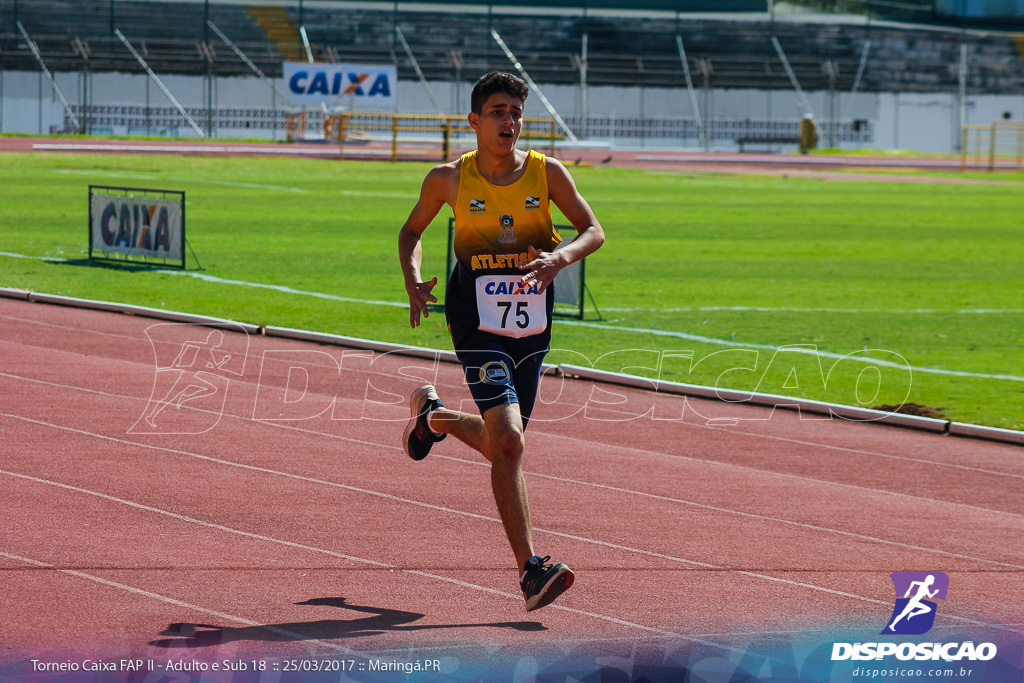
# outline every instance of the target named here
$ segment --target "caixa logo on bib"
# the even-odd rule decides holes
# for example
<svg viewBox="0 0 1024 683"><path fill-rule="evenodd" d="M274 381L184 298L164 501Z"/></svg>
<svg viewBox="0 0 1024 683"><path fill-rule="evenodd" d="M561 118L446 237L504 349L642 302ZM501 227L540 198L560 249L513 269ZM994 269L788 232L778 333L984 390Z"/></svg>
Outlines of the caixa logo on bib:
<svg viewBox="0 0 1024 683"><path fill-rule="evenodd" d="M516 296L525 294L528 295L536 295L539 293L538 286L534 284L528 287L523 285L521 281L509 279L508 281L500 280L488 282L484 288L484 292L490 296L496 296L509 295Z"/></svg>
<svg viewBox="0 0 1024 683"><path fill-rule="evenodd" d="M929 632L934 625L938 607L936 600L946 601L950 583L948 575L938 571L924 572L895 572L890 575L895 592L894 607L885 627L879 635L919 635ZM881 660L894 655L898 660L935 661L989 661L997 655L996 644L967 641L942 643L934 642L906 643L882 642L833 643L832 661L851 660Z"/></svg>

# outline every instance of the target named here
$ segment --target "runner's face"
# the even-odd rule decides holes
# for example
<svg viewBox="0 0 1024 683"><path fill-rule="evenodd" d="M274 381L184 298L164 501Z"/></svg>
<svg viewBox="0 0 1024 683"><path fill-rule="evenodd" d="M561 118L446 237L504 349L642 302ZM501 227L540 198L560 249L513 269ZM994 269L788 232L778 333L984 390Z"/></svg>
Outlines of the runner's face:
<svg viewBox="0 0 1024 683"><path fill-rule="evenodd" d="M489 146L493 146L500 150L510 151L514 148L521 131L524 103L522 99L509 94L499 92L491 95L484 104L480 115L470 114L470 123L477 132L480 142Z"/></svg>

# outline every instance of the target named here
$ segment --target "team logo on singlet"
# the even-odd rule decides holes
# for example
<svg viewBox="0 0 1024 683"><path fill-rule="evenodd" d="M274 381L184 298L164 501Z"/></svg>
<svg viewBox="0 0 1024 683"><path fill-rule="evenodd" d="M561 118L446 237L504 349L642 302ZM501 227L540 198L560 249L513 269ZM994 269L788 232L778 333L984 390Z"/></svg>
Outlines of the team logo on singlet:
<svg viewBox="0 0 1024 683"><path fill-rule="evenodd" d="M485 200L472 199L470 202L470 213L480 213L486 211L485 204Z"/></svg>
<svg viewBox="0 0 1024 683"><path fill-rule="evenodd" d="M514 230L514 221L513 216L506 214L500 216L500 224L501 228L499 233L498 242L502 244L514 244L518 243L518 238Z"/></svg>
<svg viewBox="0 0 1024 683"><path fill-rule="evenodd" d="M527 196L525 202L525 210L538 210L540 207L540 197Z"/></svg>

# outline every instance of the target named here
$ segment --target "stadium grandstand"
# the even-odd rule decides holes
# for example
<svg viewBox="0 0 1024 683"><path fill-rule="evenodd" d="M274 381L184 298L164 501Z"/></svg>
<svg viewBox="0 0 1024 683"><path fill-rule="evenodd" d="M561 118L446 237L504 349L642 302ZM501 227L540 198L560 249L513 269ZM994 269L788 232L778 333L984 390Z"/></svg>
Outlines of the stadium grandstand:
<svg viewBox="0 0 1024 683"><path fill-rule="evenodd" d="M1007 96L1024 94L1024 32L1024 17L993 17L977 10L979 0L958 3L844 2L805 0L804 6L760 0L646 0L640 2L562 0L559 7L530 5L529 0L493 5L476 2L235 2L223 0L0 0L0 106L4 97L2 73L35 73L43 68L79 79L68 111L98 114L119 107L151 108L148 91L146 103L105 102L87 85L93 74L142 74L139 61L125 46L128 40L155 73L204 79L202 101L189 102L190 110L206 117L208 133L235 128L242 117L261 119L260 127L280 127L279 103L226 102L213 83L218 79L248 78L256 71L278 80L286 61L395 65L400 81L466 84L490 69L510 69L509 59L492 36L499 33L538 84L569 89L610 87L685 92L689 75L690 92L760 91L826 93L834 141L868 145L871 114L848 114L845 121L837 120L835 97L859 93L942 94L960 99L949 107L962 109L966 96L989 94ZM645 120L634 135L671 138L690 135L685 124L665 122L681 112L654 111L640 103L638 111L621 115ZM602 124L586 118L602 114L585 108L565 115L586 130L598 130ZM950 124L954 147L963 117ZM739 134L719 124L719 135L735 139ZM462 113L454 95L445 114ZM0 130L12 130L10 115L0 117ZM798 115L787 112L787 126L796 126ZM770 103L760 117L767 122L773 116ZM166 107L165 124L178 116ZM421 101L413 113L431 110ZM39 132L45 127L40 103Z"/></svg>
<svg viewBox="0 0 1024 683"><path fill-rule="evenodd" d="M313 55L320 62L397 63L400 78L416 79L413 65L397 42L395 27L401 27L427 80L465 80L493 68L508 68L508 60L490 37L491 28L509 39L509 44L539 83L579 83L581 48L586 35L588 84L679 87L684 77L675 36L681 36L691 68L700 85L725 88L788 88L792 85L769 39L777 36L802 87L807 90L851 89L867 42L871 42L860 91L946 92L957 86L956 64L965 45L975 65L968 88L979 91L1024 93L1021 36L1004 31L974 30L937 22L939 15L923 13L935 21L926 25L907 25L868 16L814 13L766 14L763 0L723 2L661 2L653 6L685 6L691 10L613 10L612 5L635 8L635 3L605 3L595 10L472 3L465 6L391 3L319 3L241 4L226 2L157 2L138 0L0 0L0 67L6 70L34 70L38 67L16 24L21 22L53 71L137 71L136 61L114 34L115 28L140 45L148 64L159 73L229 76L251 74L248 65L213 34L207 20L219 27L267 76L280 76L282 61L306 59L298 28L306 28Z"/></svg>

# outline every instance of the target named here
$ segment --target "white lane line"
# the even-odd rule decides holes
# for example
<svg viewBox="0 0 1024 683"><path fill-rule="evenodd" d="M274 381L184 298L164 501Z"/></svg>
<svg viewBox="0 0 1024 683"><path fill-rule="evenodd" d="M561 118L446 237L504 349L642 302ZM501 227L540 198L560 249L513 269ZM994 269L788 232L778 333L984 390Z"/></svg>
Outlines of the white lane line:
<svg viewBox="0 0 1024 683"><path fill-rule="evenodd" d="M1 469L0 474L94 497L182 521L260 541L282 545L292 548L339 558L377 568L395 570L433 580L438 580L469 589L515 600L522 600L521 596L445 576L419 570L402 568L396 565L363 558L238 529L191 517L79 487ZM549 608L645 631L721 647L722 645L664 629L647 626L614 617L568 607L563 605L553 604ZM737 574L766 580L869 603L891 607L891 601L880 600L851 593L749 571L739 570ZM974 625L1001 630L1013 631L1002 626L947 613L947 618Z"/></svg>
<svg viewBox="0 0 1024 683"><path fill-rule="evenodd" d="M969 472L1020 479L1024 479L1024 475L1011 472L1007 472L938 461L877 452L837 445L825 444L782 436L761 434L711 425L701 425L710 430L746 436L750 438L765 439L805 446L809 446L859 455L864 455L921 465L954 469Z"/></svg>
<svg viewBox="0 0 1024 683"><path fill-rule="evenodd" d="M308 193L311 191L302 188L253 183L196 178L197 177L178 177L171 174L168 178L190 183L201 184L208 184L249 189L278 191L294 193Z"/></svg>
<svg viewBox="0 0 1024 683"><path fill-rule="evenodd" d="M156 179L156 176L150 175L121 172L117 172L108 170L99 170L91 169L87 170L79 169L50 169L50 173L70 175L82 175L94 178L98 176L111 177L123 177L130 178L134 180L151 180Z"/></svg>
<svg viewBox="0 0 1024 683"><path fill-rule="evenodd" d="M852 488L863 492L909 498L913 501L964 507L976 511L1016 516L1022 516L1017 513L974 506L956 502L922 497L913 495L812 478L781 472L769 471L742 465L705 460L689 456L618 445L610 447L643 455L683 460L701 465L738 469L745 472L793 479L802 482ZM746 438L775 440L862 455L906 461L913 464L943 467L976 472L988 475L1018 478L1024 478L1022 475L912 458L768 435L749 434L745 432L697 424L690 426L735 434ZM224 413L231 419L254 422L263 425L383 449L402 451L401 447L391 444L385 444L304 428L289 424L267 420L257 420L246 416ZM43 385L70 389L121 400L146 401L150 399L25 377L0 371L0 376ZM959 558L998 564L1007 564L996 560L956 554L932 548L920 548L926 550ZM567 440L577 443L590 444L594 442L554 432L544 432L547 438ZM861 538L908 547L916 546L856 535ZM811 527L846 535L853 533L824 527ZM486 464L440 455L451 460L486 466ZM759 519L789 522L785 519L757 515L753 515ZM39 423L47 426L77 431L73 428L49 423ZM588 486L605 486L577 480L565 480ZM555 479L559 478L527 471L527 475ZM704 505L699 503L677 499L669 499L683 504ZM213 411L185 406L191 410L212 414ZM721 508L725 512L746 515L753 514ZM657 495L633 490L621 489L639 495ZM123 442L142 447L149 447L136 442L127 441ZM111 438L104 435L82 432L100 438ZM17 418L34 421L30 418L10 415Z"/></svg>
<svg viewBox="0 0 1024 683"><path fill-rule="evenodd" d="M764 439L899 461L915 464L947 468L996 476L1024 479L1024 475L958 464L891 454L767 434L757 434L746 431L697 422L684 422L687 426L738 435L747 438ZM0 319L6 319L69 331L79 334L86 333L138 341L139 337L128 335L75 327L0 314ZM111 393L64 383L55 383L0 371L0 375L35 383L93 393L119 399L146 400L145 398ZM634 415L602 404L602 411L625 415ZM0 339L0 343L35 349L35 347L16 342ZM555 432L544 432L552 438L574 438ZM334 365L313 363L309 365L327 369L337 369ZM382 377L391 376L386 372L364 371ZM348 438L321 432L309 431L333 438ZM236 380L251 385L258 386L257 382L249 380ZM289 426L268 421L264 423L285 428ZM184 407L201 412L213 412L189 406ZM249 419L243 416L228 414L230 418ZM50 350L76 355L74 351ZM568 404L582 408L586 404ZM537 426L545 423L541 420L536 420ZM667 454L674 457L686 457ZM357 350L353 355L360 355ZM389 448L394 446L381 446Z"/></svg>
<svg viewBox="0 0 1024 683"><path fill-rule="evenodd" d="M309 483L337 488L407 505L411 505L436 511L500 525L500 518L479 514L406 498L373 490L306 476L226 460L182 450L149 445L16 415L0 412L0 416L19 420L46 427L57 429L133 447L154 450L198 459L217 464L270 475L283 477ZM722 568L715 565L584 537L535 527L534 531L553 535L557 537L616 550L638 554L697 567L718 569ZM371 442L356 442L380 448L380 446Z"/></svg>
<svg viewBox="0 0 1024 683"><path fill-rule="evenodd" d="M277 291L282 293L305 296L334 301L367 305L407 308L408 303L363 299L295 289L287 286L221 278L203 273L177 270L154 270L155 273L188 277L218 284L228 284Z"/></svg>
<svg viewBox="0 0 1024 683"><path fill-rule="evenodd" d="M1024 313L1024 309L961 309L953 310L931 309L894 309L890 310L830 308L826 307L814 308L738 306L704 306L702 307L670 307L664 308L642 307L601 307L602 311L613 312L681 313L686 312L765 312L769 313L784 312L807 313L872 314L915 315L913 314L976 314L980 315L1001 314L1019 314Z"/></svg>
<svg viewBox="0 0 1024 683"><path fill-rule="evenodd" d="M389 198L412 199L417 199L420 195L412 193L404 193L357 190L339 190L337 193L345 196L355 196L378 197Z"/></svg>
<svg viewBox="0 0 1024 683"><path fill-rule="evenodd" d="M555 324L593 329L649 335L681 339L714 345L738 348L751 348L775 351L783 351L839 360L844 359L874 365L929 374L1020 382L1024 382L1024 376L965 372L928 367L912 366L907 363L900 363L858 355L842 354L802 347L788 346L743 342L716 338L682 332L641 328L628 328L619 326L581 321L555 320Z"/></svg>
<svg viewBox="0 0 1024 683"><path fill-rule="evenodd" d="M942 462L896 455L771 435L758 434L727 428L687 422L687 426L732 434L745 438L759 440L765 439L842 452L901 461L913 464L953 469L1000 477L1024 479L1024 475ZM923 497L825 480L730 463L702 459L681 454L643 449L623 445L603 444L610 447L649 456L657 456L677 459L699 464L739 469L744 471L796 479L803 482L849 487L876 494L885 494L908 497L916 501L964 506L978 511L1014 515L1019 514L942 500ZM391 444L382 444L300 427L279 421L255 419L248 416L222 413L231 419L250 421L267 426L382 448L401 451L401 447ZM56 383L0 371L1 376L33 383L100 395L116 399L126 399L136 401L149 401L150 398L117 394L64 383ZM590 444L595 442L556 432L544 432L545 437L571 441L575 443ZM217 412L185 405L188 410L211 414ZM21 344L0 339L0 343L25 346Z"/></svg>
<svg viewBox="0 0 1024 683"><path fill-rule="evenodd" d="M252 189L278 191L297 193L308 193L312 190L295 187L201 178L193 176L180 176L168 173L164 178L197 184L209 184ZM121 172L69 169L51 169L50 173L72 175L86 175L92 177L99 175L111 177L129 177L135 179L155 179L157 176L132 174ZM346 196L357 196L408 199L416 199L420 195L412 193L403 193L372 191L346 190L340 190L336 193Z"/></svg>
<svg viewBox="0 0 1024 683"><path fill-rule="evenodd" d="M146 336L106 331L92 328L83 328L70 326L63 324L44 321L28 318L24 318L0 313L0 319L7 320L18 323L23 323L70 332L75 335L87 334L137 342L146 342ZM32 345L28 345L0 338L0 342L21 346L32 349L39 349L40 347ZM66 351L75 355L81 355L73 351Z"/></svg>
<svg viewBox="0 0 1024 683"><path fill-rule="evenodd" d="M820 526L788 519L730 509L683 499L603 484L532 472L527 472L527 476L576 485L612 491L720 513L740 516L758 520L803 528L818 532L823 532L896 547L941 555L953 558L997 565L1024 571L1024 565L1020 565L921 546L899 541L894 541L837 529ZM472 466L487 467L488 464L447 455L436 454L436 457Z"/></svg>
<svg viewBox="0 0 1024 683"><path fill-rule="evenodd" d="M248 627L256 627L285 636L304 644L315 644L346 653L355 655L356 651L320 640L311 639L305 636L271 625L264 624L234 615L214 610L125 584L76 570L62 568L51 564L14 554L0 551L0 557L4 557L42 568L49 569L66 574L169 604L174 606L196 611L200 613L241 624Z"/></svg>
<svg viewBox="0 0 1024 683"><path fill-rule="evenodd" d="M399 497L393 495L338 483L220 459L171 448L146 445L15 415L0 412L1 416L132 446L192 457L206 461L291 479L348 490L388 500L489 522L501 524L500 519ZM888 602L833 589L747 570L739 570L697 561L554 531L536 527L535 531L563 538L707 569L734 571L739 574L792 586L877 604L890 605ZM265 540L277 541L271 538L236 530L209 522L195 520L203 525ZM0 470L0 474L7 474L75 490L79 488ZM467 586L476 586L446 577L424 573L421 575ZM1002 627L961 617L954 617L965 622L997 628ZM359 558L324 550L325 553L355 561L363 561ZM317 552L319 549L281 540L285 544ZM112 500L121 500L102 494L80 489L83 492ZM610 617L581 612L586 615L610 621L618 621ZM493 589L476 587L480 590L502 595L510 595ZM123 501L130 505L144 509L151 509L140 504ZM388 566L383 563L365 560L377 566ZM165 513L180 518L184 518L176 513ZM402 570L414 572L419 570Z"/></svg>
<svg viewBox="0 0 1024 683"><path fill-rule="evenodd" d="M331 649L348 653L365 655L373 653L352 650L321 640L316 640L270 625L262 624L244 618L203 607L75 570L62 569L54 565L17 555L0 551L0 557L4 557L39 567L53 570L158 600L163 602L245 625L260 628L283 635L304 644L316 644ZM682 639L714 646L736 652L740 651L724 645L705 640L709 638L734 638L744 636L784 635L807 634L806 630L743 631L735 632L719 632L689 636L661 630L652 630L659 636L655 639ZM562 643L569 642L585 643L596 642L622 642L633 641L632 637L604 637L561 640ZM464 649L471 646L444 646L444 649ZM405 648L398 650L382 650L376 652L389 653L409 650ZM946 626L936 626L936 629L961 627L950 625ZM422 574L422 572L407 570L411 573ZM1020 624L1006 624L1011 628ZM621 625L632 626L628 621ZM813 629L810 631L823 631L823 629ZM583 616L590 616L583 611ZM565 610L576 613L576 610Z"/></svg>
<svg viewBox="0 0 1024 683"><path fill-rule="evenodd" d="M381 569L396 570L428 579L441 581L472 590L518 601L522 601L522 596L420 570L405 569L395 565L349 555L237 529L190 517L90 490L61 483L0 469L0 474L99 498L105 500L190 523L264 542L283 545L288 547L339 558ZM713 646L729 650L733 648L672 631L648 626L600 614L553 604L547 609L554 609L635 629ZM61 570L102 582L107 581L73 570ZM982 623L951 615L948 617L982 625ZM889 605L882 601L877 601L850 594L851 597ZM138 592L157 598L163 597L134 588ZM185 603L179 602L180 606L205 610ZM239 619L230 615L215 613L219 617ZM246 621L247 625L260 626L256 623Z"/></svg>
<svg viewBox="0 0 1024 683"><path fill-rule="evenodd" d="M115 144L66 144L38 143L33 145L33 150L50 151L107 151L112 152L119 151L142 152L196 153L205 154L222 153L226 151L224 147L208 146L163 145Z"/></svg>
<svg viewBox="0 0 1024 683"><path fill-rule="evenodd" d="M1024 479L1024 475L957 464L877 452L774 435L750 433L746 431L693 422L685 422L691 427L727 433L750 439L764 439L905 462L917 465L925 465L978 473L992 476ZM111 393L64 383L55 383L0 371L0 375L29 382L98 394L117 399L128 399L138 401L148 400L147 398ZM679 454L633 448L628 446L615 446L639 453L684 459L699 463L736 467L757 472L766 472L762 469L704 460ZM307 430L269 420L257 420L253 421L286 429L295 429L307 433L342 439L350 438L312 430ZM555 432L544 432L551 438L565 439L583 443L591 442ZM819 483L823 480L776 472L771 472L780 476L788 476ZM0 339L0 343L29 348L33 348L21 343ZM245 416L226 413L230 418L243 420L254 419ZM76 328L68 328L52 323L40 323L49 326L70 330L81 331ZM919 500L944 503L951 502L927 498L913 497ZM250 386L259 386L254 381L236 380ZM857 487L867 491L882 492L878 489ZM202 412L214 412L185 406L191 410ZM385 448L398 448L390 445L373 444ZM609 412L632 415L608 408ZM998 512L990 509L979 507L975 509ZM824 482L830 484L853 486L834 482ZM353 442L372 444L352 439ZM383 376L387 373L373 373ZM58 351L65 354L74 352Z"/></svg>
<svg viewBox="0 0 1024 683"><path fill-rule="evenodd" d="M952 501L928 498L900 492L871 488L863 486L819 479L790 473L766 470L744 465L725 462L704 460L693 456L655 451L624 445L600 444L603 446L647 456L655 456L683 460L700 464L715 465L724 468L741 470L748 474L752 473L762 477L769 476L795 480L799 482L846 488L875 495L891 496L906 499L916 503L923 502L965 508L969 511L1023 518L1024 514L988 508ZM731 433L759 440L775 438L760 434L750 434L730 429ZM592 446L594 442L565 435L556 435L561 438ZM812 442L797 442L821 448L830 448L829 446ZM719 428L706 426L707 429L719 430ZM545 434L550 437L557 436L553 434ZM841 450L852 450L838 447Z"/></svg>
<svg viewBox="0 0 1024 683"><path fill-rule="evenodd" d="M69 259L62 257L39 256L27 255L16 253L0 251L0 256L12 258L47 261L48 262L69 262Z"/></svg>
<svg viewBox="0 0 1024 683"><path fill-rule="evenodd" d="M845 359L866 364L937 375L1019 382L1024 382L1022 376L950 370L923 366L913 366L860 355L840 354L820 350L729 340L676 331L636 328L589 322L558 319L553 324L617 332L682 339L706 344L736 348L749 348L776 351L782 350L838 360ZM286 286L215 277L204 273L176 270L153 270L154 273L195 278L208 282L272 290L282 293L355 304L407 308L407 302L355 298L297 289ZM0 252L0 256L62 262L70 260L61 258L29 256L7 252Z"/></svg>

